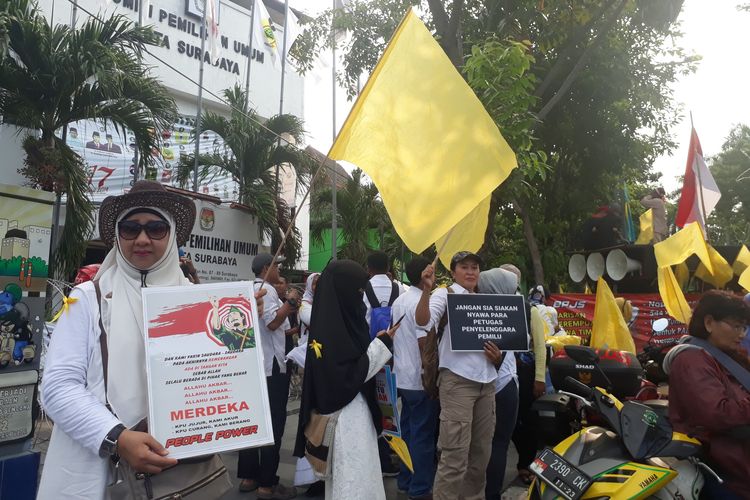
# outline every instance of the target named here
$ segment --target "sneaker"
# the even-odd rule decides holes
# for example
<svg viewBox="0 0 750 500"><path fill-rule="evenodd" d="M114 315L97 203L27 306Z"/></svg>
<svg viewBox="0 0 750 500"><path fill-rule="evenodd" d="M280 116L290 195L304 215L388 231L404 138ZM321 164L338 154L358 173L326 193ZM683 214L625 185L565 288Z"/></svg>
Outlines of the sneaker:
<svg viewBox="0 0 750 500"><path fill-rule="evenodd" d="M386 464L386 465L382 467L382 476L385 477L395 477L399 475L400 471L400 467L392 464Z"/></svg>
<svg viewBox="0 0 750 500"><path fill-rule="evenodd" d="M258 487L258 482L253 479L241 479L239 486L239 492L250 492L255 491Z"/></svg>
<svg viewBox="0 0 750 500"><path fill-rule="evenodd" d="M297 494L295 487L288 487L281 484L278 484L273 487L271 492L267 493L257 490L256 495L257 499L264 500L289 500L295 498Z"/></svg>

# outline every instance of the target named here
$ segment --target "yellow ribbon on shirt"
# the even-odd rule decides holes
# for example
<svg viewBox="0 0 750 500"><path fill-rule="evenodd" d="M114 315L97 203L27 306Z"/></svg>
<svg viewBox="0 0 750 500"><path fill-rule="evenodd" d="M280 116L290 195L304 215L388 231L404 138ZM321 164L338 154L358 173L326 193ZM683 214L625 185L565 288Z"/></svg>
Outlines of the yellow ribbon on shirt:
<svg viewBox="0 0 750 500"><path fill-rule="evenodd" d="M68 311L70 305L78 301L78 299L74 297L63 296L63 305L59 311L55 315L50 322L56 322L60 318L63 313Z"/></svg>
<svg viewBox="0 0 750 500"><path fill-rule="evenodd" d="M315 340L313 340L310 344L310 349L312 349L318 359L322 358L322 351L323 347L320 343Z"/></svg>

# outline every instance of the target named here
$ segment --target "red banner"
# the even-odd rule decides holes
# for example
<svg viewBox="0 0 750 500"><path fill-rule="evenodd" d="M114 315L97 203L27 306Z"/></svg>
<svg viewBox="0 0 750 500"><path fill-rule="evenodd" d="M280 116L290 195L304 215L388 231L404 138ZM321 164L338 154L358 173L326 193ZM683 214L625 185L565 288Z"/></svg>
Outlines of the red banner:
<svg viewBox="0 0 750 500"><path fill-rule="evenodd" d="M653 321L662 318L669 318L669 326L663 331L654 334L653 342L660 344L669 344L674 342L682 336L687 334L687 325L678 322L669 316L659 294L617 294L630 301L632 305L632 317L626 320L634 340L638 352L642 351L644 346L651 338ZM595 305L595 294L552 294L547 304L555 307L558 313L558 324L569 334L579 336L583 339L583 343L587 345L590 338ZM692 308L698 300L700 295L690 294L685 297Z"/></svg>

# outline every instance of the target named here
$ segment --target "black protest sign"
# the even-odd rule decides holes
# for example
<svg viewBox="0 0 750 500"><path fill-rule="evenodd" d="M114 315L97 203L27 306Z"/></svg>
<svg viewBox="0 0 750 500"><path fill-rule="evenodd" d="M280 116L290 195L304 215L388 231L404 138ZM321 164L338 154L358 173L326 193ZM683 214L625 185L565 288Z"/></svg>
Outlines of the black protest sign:
<svg viewBox="0 0 750 500"><path fill-rule="evenodd" d="M448 294L448 320L450 328L451 345L453 351L483 351L484 342L492 341L503 351L529 351L528 332L524 297L517 295L475 294Z"/></svg>

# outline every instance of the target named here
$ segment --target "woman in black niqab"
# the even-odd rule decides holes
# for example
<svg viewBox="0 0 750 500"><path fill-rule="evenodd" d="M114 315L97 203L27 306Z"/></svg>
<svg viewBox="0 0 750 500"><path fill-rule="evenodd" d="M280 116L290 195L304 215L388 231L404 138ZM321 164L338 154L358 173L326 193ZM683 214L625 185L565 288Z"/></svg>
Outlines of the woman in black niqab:
<svg viewBox="0 0 750 500"><path fill-rule="evenodd" d="M295 449L295 456L304 456L304 429L308 422L313 408L321 414L334 413L350 405L360 393L369 411L369 422L356 422L369 434L378 435L382 429L381 415L376 401L374 374L389 360L392 341L389 335L381 335L371 341L365 316L366 308L362 299L368 280L368 275L359 263L348 260L338 260L330 263L321 274L315 291L306 359L298 434ZM338 449L340 438L346 440L346 431L352 422L346 421L347 415L342 411L337 427L334 445L334 458L346 451ZM326 497L346 497L345 478L336 477L337 470L343 465L334 459L334 485L330 496L327 489ZM378 480L382 487L376 443L373 439L375 460L371 467L376 467ZM352 471L362 479L363 471ZM319 347L320 357L314 348ZM360 486L358 493L366 490Z"/></svg>

